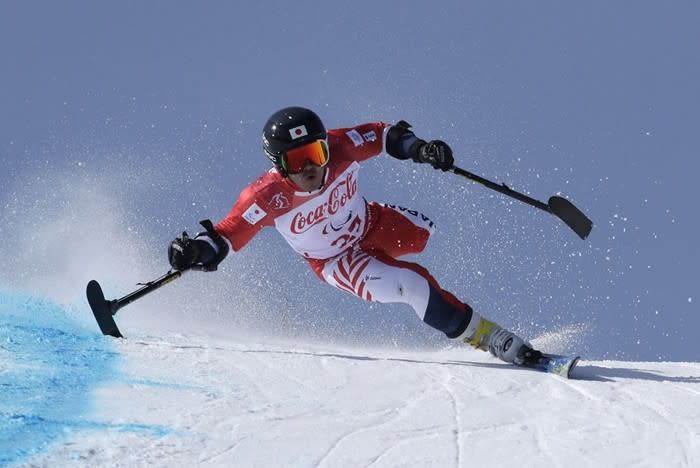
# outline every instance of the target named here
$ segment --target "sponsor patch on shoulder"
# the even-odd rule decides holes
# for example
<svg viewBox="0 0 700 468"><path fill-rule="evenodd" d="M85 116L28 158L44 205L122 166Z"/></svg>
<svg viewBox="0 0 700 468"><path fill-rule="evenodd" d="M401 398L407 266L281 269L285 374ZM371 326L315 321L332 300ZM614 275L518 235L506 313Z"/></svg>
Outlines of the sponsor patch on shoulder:
<svg viewBox="0 0 700 468"><path fill-rule="evenodd" d="M242 216L246 221L252 225L254 225L266 216L267 213L254 202L243 214Z"/></svg>
<svg viewBox="0 0 700 468"><path fill-rule="evenodd" d="M351 140L356 147L361 145L365 142L364 141L361 135L358 131L353 129L346 133L346 134Z"/></svg>
<svg viewBox="0 0 700 468"><path fill-rule="evenodd" d="M376 134L374 130L361 134L365 141L369 142L373 142L377 140Z"/></svg>

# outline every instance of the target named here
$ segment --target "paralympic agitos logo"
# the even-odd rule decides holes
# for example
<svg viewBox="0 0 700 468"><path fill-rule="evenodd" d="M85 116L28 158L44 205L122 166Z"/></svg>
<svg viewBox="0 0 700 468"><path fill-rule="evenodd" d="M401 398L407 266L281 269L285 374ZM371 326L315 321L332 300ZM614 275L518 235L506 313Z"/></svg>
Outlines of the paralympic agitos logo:
<svg viewBox="0 0 700 468"><path fill-rule="evenodd" d="M300 211L296 213L292 219L290 228L293 234L300 234L305 232L327 219L336 213L351 200L357 191L357 181L354 176L354 172L350 172L343 181L339 183L329 192L327 201L319 205L314 209L305 214Z"/></svg>

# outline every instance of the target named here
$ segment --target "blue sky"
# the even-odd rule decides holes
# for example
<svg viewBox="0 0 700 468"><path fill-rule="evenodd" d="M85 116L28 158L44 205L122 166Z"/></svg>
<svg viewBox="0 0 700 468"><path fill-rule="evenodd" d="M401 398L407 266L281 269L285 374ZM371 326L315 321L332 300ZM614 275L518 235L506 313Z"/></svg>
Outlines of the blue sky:
<svg viewBox="0 0 700 468"><path fill-rule="evenodd" d="M167 268L163 246L182 229L196 230L198 219L223 217L242 187L269 166L260 149L259 133L268 115L287 104L314 107L330 128L374 120L408 120L422 138L440 138L452 144L460 166L543 200L559 192L571 198L596 224L588 241L581 241L555 218L448 175L386 158L369 161L363 175L369 197L419 209L434 218L439 231L419 261L450 289L487 315L530 336L570 325L586 330L578 347L592 357L697 360L699 257L696 245L698 188L696 183L700 64L698 57L700 6L695 2L440 2L418 6L388 2L358 2L348 5L301 1L244 5L231 2L3 2L0 6L0 165L0 203L6 246L23 255L7 260L11 270L0 277L6 288L53 283L80 295L85 286L67 281L60 260L41 270L42 252L61 250L63 237L46 235L46 227L60 225L69 238L93 242L109 212L112 232L141 242L147 257L133 258L134 247L127 243L111 243L100 250L111 259L122 254L158 273ZM368 335L378 341L440 341L399 306L367 306L321 284L273 233L265 233L214 279L189 277L177 286L195 295L209 281L223 286L215 291L221 302L260 304L254 297L265 296L264 309L252 315L271 331L319 326L322 336ZM120 210L85 212L74 197L95 197L94 184L108 192ZM113 267L114 281L135 282L126 271ZM98 260L94 254L84 260L85 271L93 271ZM201 313L200 320L225 321L220 314ZM69 258L85 255L78 246Z"/></svg>

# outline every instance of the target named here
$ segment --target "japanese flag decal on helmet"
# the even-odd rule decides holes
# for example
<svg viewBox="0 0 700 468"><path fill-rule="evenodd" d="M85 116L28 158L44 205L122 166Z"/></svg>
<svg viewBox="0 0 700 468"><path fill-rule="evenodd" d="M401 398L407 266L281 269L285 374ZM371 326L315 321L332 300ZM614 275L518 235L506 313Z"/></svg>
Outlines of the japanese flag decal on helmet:
<svg viewBox="0 0 700 468"><path fill-rule="evenodd" d="M314 141L327 138L327 134L325 126L317 114L308 109L300 107L287 107L279 110L270 116L263 128L262 137L263 148L268 158L277 168L281 169L283 156L287 151Z"/></svg>

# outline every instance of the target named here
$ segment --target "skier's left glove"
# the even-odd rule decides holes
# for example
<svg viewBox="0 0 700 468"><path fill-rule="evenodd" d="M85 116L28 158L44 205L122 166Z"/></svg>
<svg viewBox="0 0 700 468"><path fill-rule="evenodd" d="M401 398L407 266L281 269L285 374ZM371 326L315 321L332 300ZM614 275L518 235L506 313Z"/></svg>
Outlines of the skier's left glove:
<svg viewBox="0 0 700 468"><path fill-rule="evenodd" d="M446 171L452 168L454 163L454 158L451 149L448 144L440 140L433 140L423 144L418 147L414 158L418 162L431 164L435 169L439 169Z"/></svg>
<svg viewBox="0 0 700 468"><path fill-rule="evenodd" d="M416 162L421 163L430 163L434 168L446 171L453 167L454 160L451 148L444 141L438 140L433 140L429 142L418 138L415 135L411 130L411 125L402 120L389 128L386 137L386 152L391 156L402 160L411 159Z"/></svg>

